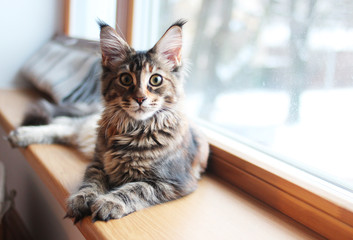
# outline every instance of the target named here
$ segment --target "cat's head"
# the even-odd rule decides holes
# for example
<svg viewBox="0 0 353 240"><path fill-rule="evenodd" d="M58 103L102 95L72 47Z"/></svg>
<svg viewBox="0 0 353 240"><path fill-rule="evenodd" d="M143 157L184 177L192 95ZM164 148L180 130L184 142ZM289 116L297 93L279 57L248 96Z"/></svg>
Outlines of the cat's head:
<svg viewBox="0 0 353 240"><path fill-rule="evenodd" d="M178 21L170 27L168 29L154 47L147 51L136 51L127 44L117 33L113 28L104 23L99 22L101 28L100 41L103 71L102 78L102 92L106 106L114 106L122 109L131 117L137 120L145 120L157 113L167 109L175 108L183 95L182 82L182 59L181 55L182 45L182 27L185 21Z"/></svg>

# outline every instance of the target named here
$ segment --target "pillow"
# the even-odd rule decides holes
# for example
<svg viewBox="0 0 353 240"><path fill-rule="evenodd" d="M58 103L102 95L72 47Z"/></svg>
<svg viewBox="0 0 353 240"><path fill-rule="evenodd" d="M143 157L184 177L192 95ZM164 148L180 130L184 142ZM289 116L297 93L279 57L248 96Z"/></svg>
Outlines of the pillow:
<svg viewBox="0 0 353 240"><path fill-rule="evenodd" d="M74 103L79 102L90 103L100 101L100 86L101 60L99 52L99 46L97 42L90 42L71 38L64 36L58 36L46 44L27 61L22 68L21 72L25 78L29 81L38 89L48 94L57 103Z"/></svg>

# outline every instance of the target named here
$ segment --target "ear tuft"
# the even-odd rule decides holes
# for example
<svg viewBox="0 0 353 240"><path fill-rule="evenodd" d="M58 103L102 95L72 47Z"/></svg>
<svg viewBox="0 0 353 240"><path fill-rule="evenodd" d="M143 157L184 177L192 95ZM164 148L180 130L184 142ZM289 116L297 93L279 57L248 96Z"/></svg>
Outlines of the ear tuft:
<svg viewBox="0 0 353 240"><path fill-rule="evenodd" d="M168 29L161 38L152 49L157 55L161 62L168 67L171 71L181 66L182 64L182 58L181 54L182 50L182 26L187 22L184 20L179 20L168 28Z"/></svg>
<svg viewBox="0 0 353 240"><path fill-rule="evenodd" d="M177 20L174 24L173 23L171 27L174 26L179 26L181 29L183 26L184 25L187 23L187 20L183 19L181 19Z"/></svg>
<svg viewBox="0 0 353 240"><path fill-rule="evenodd" d="M125 59L127 58L129 52L131 52L131 48L129 46L118 34L114 29L104 22L100 20L97 21L101 29L100 36L100 44L102 55L102 62L103 66L115 65L121 62Z"/></svg>
<svg viewBox="0 0 353 240"><path fill-rule="evenodd" d="M97 22L98 26L99 25L101 31L102 29L103 28L107 26L109 26L109 25L100 19L98 17Z"/></svg>

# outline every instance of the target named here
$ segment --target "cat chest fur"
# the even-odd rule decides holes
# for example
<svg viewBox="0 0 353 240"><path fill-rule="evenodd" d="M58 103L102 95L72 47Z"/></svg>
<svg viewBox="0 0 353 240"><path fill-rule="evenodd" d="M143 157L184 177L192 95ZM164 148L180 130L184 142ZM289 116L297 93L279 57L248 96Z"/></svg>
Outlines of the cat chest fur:
<svg viewBox="0 0 353 240"><path fill-rule="evenodd" d="M129 132L117 134L110 136L107 142L108 150L104 155L104 167L105 171L109 177L109 182L113 185L119 185L124 183L156 178L154 177L155 168L164 158L168 154L172 154L174 148L180 145L183 139L182 132L176 130L177 128L165 126L164 128L154 128L150 126L144 126ZM179 124L174 127L180 127Z"/></svg>

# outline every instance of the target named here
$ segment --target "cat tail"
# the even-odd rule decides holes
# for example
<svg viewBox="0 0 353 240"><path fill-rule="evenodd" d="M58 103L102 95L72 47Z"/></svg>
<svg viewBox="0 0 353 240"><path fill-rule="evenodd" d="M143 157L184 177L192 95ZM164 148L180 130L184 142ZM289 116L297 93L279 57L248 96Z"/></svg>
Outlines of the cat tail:
<svg viewBox="0 0 353 240"><path fill-rule="evenodd" d="M33 126L46 125L51 123L52 119L56 117L62 116L71 117L81 117L89 115L96 113L101 109L100 104L96 103L95 104L77 103L71 103L55 104L43 99L34 103L29 106L27 111L21 124L21 126Z"/></svg>

